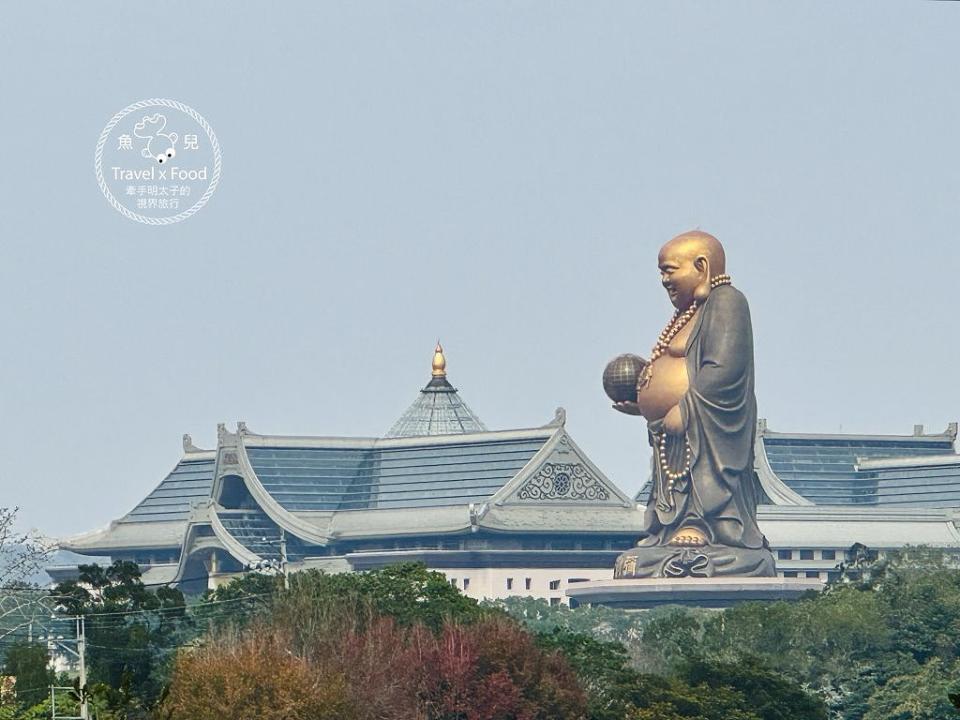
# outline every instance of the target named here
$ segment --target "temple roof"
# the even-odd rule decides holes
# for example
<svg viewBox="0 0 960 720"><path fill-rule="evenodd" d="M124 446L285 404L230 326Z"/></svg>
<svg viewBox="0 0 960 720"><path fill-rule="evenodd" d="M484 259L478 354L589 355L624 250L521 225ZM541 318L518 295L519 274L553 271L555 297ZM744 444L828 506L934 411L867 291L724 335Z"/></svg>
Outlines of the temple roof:
<svg viewBox="0 0 960 720"><path fill-rule="evenodd" d="M461 398L457 390L448 381L446 375L446 360L442 346L438 342L434 354L431 380L421 391L417 398L394 424L385 436L389 438L476 433L486 431L486 427Z"/></svg>
<svg viewBox="0 0 960 720"><path fill-rule="evenodd" d="M804 498L818 505L888 505L934 507L957 507L960 503L960 466L943 460L955 456L955 427L948 428L944 433L927 434L918 425L912 435L874 435L806 434L771 432L761 425L763 447L769 467L782 482Z"/></svg>
<svg viewBox="0 0 960 720"><path fill-rule="evenodd" d="M335 443L318 439L314 446L281 445L281 438L266 446L263 439L253 436L245 437L245 450L252 468L263 487L285 510L297 512L385 508L420 508L467 504L486 500L519 472L553 435L553 428L537 430L489 432L451 437L423 439L419 441L382 440L375 443L342 441Z"/></svg>
<svg viewBox="0 0 960 720"><path fill-rule="evenodd" d="M175 467L157 487L119 522L148 522L185 521L193 503L205 501L209 497L213 481L215 452L191 452L185 454Z"/></svg>
<svg viewBox="0 0 960 720"><path fill-rule="evenodd" d="M916 426L912 435L871 435L787 433L769 431L765 420L760 420L755 458L758 476L769 497L763 501L778 505L811 504L821 506L884 506L950 508L960 507L960 458L955 451L956 425L952 424L942 433L924 434L922 426ZM649 479L635 499L642 504L648 503L651 484ZM771 496L771 489L783 491Z"/></svg>

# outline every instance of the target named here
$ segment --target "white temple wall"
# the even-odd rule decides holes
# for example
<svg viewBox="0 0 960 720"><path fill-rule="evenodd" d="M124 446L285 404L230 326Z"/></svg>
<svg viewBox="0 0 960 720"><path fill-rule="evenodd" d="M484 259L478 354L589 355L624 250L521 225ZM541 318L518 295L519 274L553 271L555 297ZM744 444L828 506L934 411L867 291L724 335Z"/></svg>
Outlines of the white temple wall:
<svg viewBox="0 0 960 720"><path fill-rule="evenodd" d="M451 583L469 597L479 600L495 600L514 596L540 598L552 604L569 604L564 592L571 582L592 580L611 579L614 568L528 568L429 568L445 575Z"/></svg>

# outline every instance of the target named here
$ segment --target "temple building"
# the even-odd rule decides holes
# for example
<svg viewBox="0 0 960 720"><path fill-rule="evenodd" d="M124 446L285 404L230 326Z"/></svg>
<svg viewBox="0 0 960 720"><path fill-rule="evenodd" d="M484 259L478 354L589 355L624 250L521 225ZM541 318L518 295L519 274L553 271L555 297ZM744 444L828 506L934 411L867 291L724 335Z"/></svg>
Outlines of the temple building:
<svg viewBox="0 0 960 720"><path fill-rule="evenodd" d="M90 557L133 560L141 566L145 584L175 583L187 591L201 591L265 563L290 572L311 567L335 572L371 569L402 561L420 561L441 572L468 595L482 599L524 594L562 603L570 583L611 578L616 557L636 542L648 489L632 499L607 478L567 432L562 408L545 425L509 430L488 430L449 382L443 349L437 344L429 382L383 438L280 436L259 434L238 423L235 432L219 425L216 449L199 449L184 435L183 454L169 474L130 512L103 529L62 540L59 547ZM761 419L755 450L755 467L762 496L757 518L776 556L780 575L828 579L851 546L858 543L879 550L915 544L960 549L960 457L956 452L956 423L940 434L925 434L921 426L906 436L811 435L772 432ZM76 566L47 569L56 580L75 574Z"/></svg>
<svg viewBox="0 0 960 720"><path fill-rule="evenodd" d="M235 433L219 425L217 449L200 450L185 436L183 456L167 477L135 509L103 530L63 540L60 547L82 554L134 560L141 566L146 583L173 582L188 590L203 590L265 561L285 564L287 569L318 568L330 571L362 570L413 559L443 572L468 594L486 598L526 593L560 601L567 582L608 577L616 556L635 541L637 516L634 501L607 479L567 433L562 409L544 426L490 432L447 380L445 355L438 343L430 380L384 438L288 437L257 434L239 422Z"/></svg>

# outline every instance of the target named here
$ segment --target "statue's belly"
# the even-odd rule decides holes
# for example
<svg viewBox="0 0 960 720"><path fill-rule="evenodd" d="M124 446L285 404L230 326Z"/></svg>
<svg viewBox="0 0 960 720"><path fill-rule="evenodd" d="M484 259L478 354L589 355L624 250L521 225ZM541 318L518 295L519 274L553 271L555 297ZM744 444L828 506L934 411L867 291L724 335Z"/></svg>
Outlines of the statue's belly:
<svg viewBox="0 0 960 720"><path fill-rule="evenodd" d="M652 380L638 394L637 403L644 417L649 421L659 420L665 416L668 411L678 404L681 398L686 392L688 388L688 378L685 358L672 356L665 354L654 362Z"/></svg>

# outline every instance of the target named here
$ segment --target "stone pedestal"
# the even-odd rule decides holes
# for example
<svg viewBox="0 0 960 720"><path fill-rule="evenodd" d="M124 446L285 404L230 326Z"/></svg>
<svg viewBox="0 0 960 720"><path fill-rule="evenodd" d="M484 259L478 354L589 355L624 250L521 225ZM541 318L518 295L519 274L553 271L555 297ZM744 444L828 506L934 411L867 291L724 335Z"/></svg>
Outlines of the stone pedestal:
<svg viewBox="0 0 960 720"><path fill-rule="evenodd" d="M755 601L795 600L810 591L819 592L825 586L821 580L813 578L735 577L703 577L620 579L602 580L571 584L565 591L572 605L601 605L626 609L646 609L667 604L709 608L725 608L742 602Z"/></svg>

